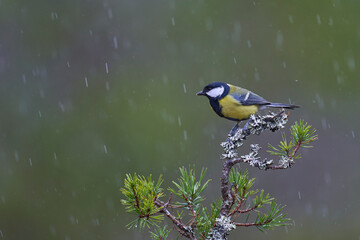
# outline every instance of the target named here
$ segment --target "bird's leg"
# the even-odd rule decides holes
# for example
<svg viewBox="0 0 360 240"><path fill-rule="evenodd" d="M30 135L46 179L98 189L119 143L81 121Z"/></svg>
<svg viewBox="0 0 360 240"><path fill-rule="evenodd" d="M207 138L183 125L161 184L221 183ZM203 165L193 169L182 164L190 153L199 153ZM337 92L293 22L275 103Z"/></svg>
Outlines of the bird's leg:
<svg viewBox="0 0 360 240"><path fill-rule="evenodd" d="M234 136L237 131L239 127L239 125L241 121L240 121L236 123L234 127L230 130L229 135L230 136Z"/></svg>
<svg viewBox="0 0 360 240"><path fill-rule="evenodd" d="M246 123L242 129L242 131L248 135L250 135L250 130L247 128L250 121L250 118Z"/></svg>

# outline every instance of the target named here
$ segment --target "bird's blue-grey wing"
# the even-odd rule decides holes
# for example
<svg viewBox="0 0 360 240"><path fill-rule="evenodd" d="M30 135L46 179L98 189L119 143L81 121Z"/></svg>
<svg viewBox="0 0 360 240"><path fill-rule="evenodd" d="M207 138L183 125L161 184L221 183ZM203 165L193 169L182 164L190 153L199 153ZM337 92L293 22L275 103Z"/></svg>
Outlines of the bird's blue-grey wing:
<svg viewBox="0 0 360 240"><path fill-rule="evenodd" d="M246 93L232 92L230 95L240 103L245 106L248 105L267 105L271 103L258 95L251 92L252 91L247 91Z"/></svg>

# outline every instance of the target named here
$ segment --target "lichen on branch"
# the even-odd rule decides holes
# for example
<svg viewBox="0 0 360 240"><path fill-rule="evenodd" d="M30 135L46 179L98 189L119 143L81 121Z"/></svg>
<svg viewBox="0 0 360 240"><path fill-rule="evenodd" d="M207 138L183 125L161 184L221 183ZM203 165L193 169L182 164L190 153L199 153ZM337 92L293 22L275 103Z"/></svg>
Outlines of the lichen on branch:
<svg viewBox="0 0 360 240"><path fill-rule="evenodd" d="M300 158L298 151L304 147L311 147L310 144L317 139L316 131L308 124L301 120L290 127L290 139L282 132L282 139L277 146L269 145L268 153L279 158L278 163L274 165L274 160L259 157L261 148L258 144L250 144L250 153L239 156L237 150L249 136L253 134L257 135L266 130L274 132L284 128L289 116L282 111L278 113L270 113L264 116L252 115L243 128L236 126L230 132L227 139L221 145L224 151L221 158L222 162L222 169L220 181L221 198L213 202L209 209L203 205L204 196L202 195L210 180L205 180L206 169L202 169L198 178L195 173L195 167L180 167L180 176L177 181L173 181L173 187L168 188L169 194L166 201L164 190L160 187L163 181L161 176L156 183L151 176L147 177L127 174L124 182L124 186L121 190L125 197L122 201L128 212L137 216L135 220L127 226L132 227L142 228L146 227L152 228L151 237L158 240L163 240L167 238L171 231L163 221L165 217L169 220L175 230L182 236L189 239L197 239L226 240L229 234L238 227L255 227L262 231L289 224L289 220L283 212L284 206L277 204L275 199L263 190L253 189L255 178L249 178L247 171L240 171L233 167L239 163L244 163L262 170L288 169L294 165L296 160Z"/></svg>

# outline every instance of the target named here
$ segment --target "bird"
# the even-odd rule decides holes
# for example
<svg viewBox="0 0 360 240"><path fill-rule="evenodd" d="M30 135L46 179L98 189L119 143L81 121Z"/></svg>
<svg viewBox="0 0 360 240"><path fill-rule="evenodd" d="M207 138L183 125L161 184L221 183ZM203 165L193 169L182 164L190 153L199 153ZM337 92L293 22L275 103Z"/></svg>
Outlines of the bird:
<svg viewBox="0 0 360 240"><path fill-rule="evenodd" d="M202 91L198 92L196 95L202 96L206 96L209 100L211 106L215 113L221 117L234 121L238 122L235 126L232 131L232 133L234 129L241 121L249 119L251 115L256 114L260 110L271 107L274 108L281 108L292 109L297 108L300 106L291 104L277 103L273 103L266 100L262 97L246 89L236 86L222 82L214 82L204 87Z"/></svg>

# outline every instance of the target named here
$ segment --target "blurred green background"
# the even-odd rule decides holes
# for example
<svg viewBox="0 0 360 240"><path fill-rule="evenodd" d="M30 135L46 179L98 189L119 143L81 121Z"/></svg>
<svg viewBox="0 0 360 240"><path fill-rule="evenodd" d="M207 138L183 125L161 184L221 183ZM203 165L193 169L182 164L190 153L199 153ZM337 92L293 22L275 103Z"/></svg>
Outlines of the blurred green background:
<svg viewBox="0 0 360 240"><path fill-rule="evenodd" d="M0 239L150 239L148 232L129 231L125 226L135 217L126 213L120 202L124 175L128 173L163 175L168 184L175 180L180 166L196 163L197 168L208 167L207 176L213 180L205 193L209 202L220 197L219 187L221 142L234 123L216 116L210 109L208 101L195 95L206 83L222 81L247 88L274 102L292 102L303 107L291 112L289 125L300 118L312 124L318 131L319 139L314 148L302 152L303 157L291 170L262 172L250 168L250 177L256 177L256 187L263 188L287 206L286 211L295 225L263 234L255 228L242 228L231 234L231 239L359 239L360 189L359 111L360 43L360 3L356 1L327 0L321 1L204 1L124 1L109 0L49 1L2 0L0 7ZM267 156L265 149L268 142L275 144L280 138L280 134L267 133L252 137L246 143L259 143L264 147L263 156ZM242 153L248 153L248 146L243 146Z"/></svg>

